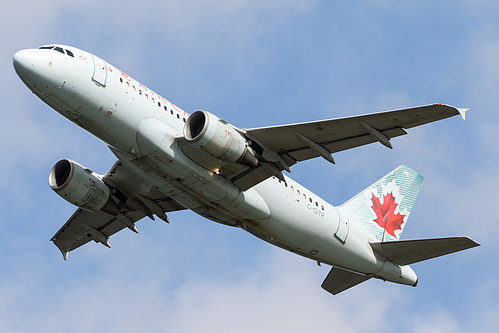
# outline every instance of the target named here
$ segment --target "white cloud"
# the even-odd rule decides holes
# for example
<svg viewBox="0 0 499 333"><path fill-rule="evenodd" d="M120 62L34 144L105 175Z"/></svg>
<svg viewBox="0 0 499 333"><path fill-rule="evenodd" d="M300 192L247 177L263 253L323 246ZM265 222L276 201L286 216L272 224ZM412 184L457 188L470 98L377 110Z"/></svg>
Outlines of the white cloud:
<svg viewBox="0 0 499 333"><path fill-rule="evenodd" d="M144 265L150 270L131 273L124 262L117 266L103 267L95 266L97 271L78 276L66 273L62 274L39 267L35 270L25 269L31 276L19 275L16 283L2 284L2 298L0 302L3 318L0 322L0 328L6 331L61 331L71 327L72 332L85 332L98 329L127 332L141 331L228 332L280 331L299 332L310 330L317 332L329 332L332 328L344 332L374 331L395 332L402 330L412 332L463 332L477 324L485 330L493 328L476 321L487 318L491 315L459 318L451 313L452 309L442 305L434 309L430 307L420 312L414 312L414 302L419 296L416 288L392 285L378 281L371 281L337 296L329 295L319 287L328 267L319 268L312 263L280 250L273 250L260 259L260 264L247 271L245 276L238 280L231 281L213 277L202 272L187 277L182 267L169 266L170 274L179 274L187 278L177 287L171 289L168 274L159 274L152 263ZM48 282L51 287L49 291L43 288ZM51 279L56 279L57 283L52 286ZM29 320L22 319L29 314ZM470 307L480 305L471 303Z"/></svg>

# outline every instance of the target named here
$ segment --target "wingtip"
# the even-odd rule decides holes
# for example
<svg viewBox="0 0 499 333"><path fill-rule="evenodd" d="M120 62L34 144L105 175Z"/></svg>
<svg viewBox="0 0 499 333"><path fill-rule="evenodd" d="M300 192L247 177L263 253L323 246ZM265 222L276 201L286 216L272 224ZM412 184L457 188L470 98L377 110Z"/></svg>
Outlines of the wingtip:
<svg viewBox="0 0 499 333"><path fill-rule="evenodd" d="M469 237L465 236L461 236L456 238L462 239L463 243L467 243L468 247L468 248L472 248L477 247L482 245L480 244L474 240Z"/></svg>
<svg viewBox="0 0 499 333"><path fill-rule="evenodd" d="M465 119L466 121L466 114L469 110L470 112L470 108L460 108L447 104L437 103L433 105L448 107L448 108L454 109L460 114L464 121Z"/></svg>
<svg viewBox="0 0 499 333"><path fill-rule="evenodd" d="M468 239L470 239L472 243L472 247L476 247L481 246L481 244L477 242L470 238Z"/></svg>
<svg viewBox="0 0 499 333"><path fill-rule="evenodd" d="M463 119L464 120L466 120L466 114L469 110L470 112L470 108L456 108L456 109L459 113Z"/></svg>

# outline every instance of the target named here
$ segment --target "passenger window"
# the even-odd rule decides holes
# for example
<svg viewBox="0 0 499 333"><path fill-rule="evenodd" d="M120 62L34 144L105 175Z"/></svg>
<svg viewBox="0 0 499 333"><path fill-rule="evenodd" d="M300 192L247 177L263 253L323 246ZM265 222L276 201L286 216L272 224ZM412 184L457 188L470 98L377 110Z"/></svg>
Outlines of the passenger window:
<svg viewBox="0 0 499 333"><path fill-rule="evenodd" d="M177 118L180 119L180 115L178 114L177 113Z"/></svg>
<svg viewBox="0 0 499 333"><path fill-rule="evenodd" d="M123 79L121 78L120 77L120 82L123 83Z"/></svg>
<svg viewBox="0 0 499 333"><path fill-rule="evenodd" d="M54 50L55 50L63 54L64 54L64 52L62 48L60 47L55 47Z"/></svg>
<svg viewBox="0 0 499 333"><path fill-rule="evenodd" d="M294 187L292 186L290 187L292 191L294 191Z"/></svg>
<svg viewBox="0 0 499 333"><path fill-rule="evenodd" d="M314 203L313 202L312 198L309 198L310 203Z"/></svg>
<svg viewBox="0 0 499 333"><path fill-rule="evenodd" d="M322 204L321 208L324 212L324 206Z"/></svg>
<svg viewBox="0 0 499 333"><path fill-rule="evenodd" d="M167 111L167 107L165 106L164 105L164 110Z"/></svg>
<svg viewBox="0 0 499 333"><path fill-rule="evenodd" d="M74 58L74 54L69 50L66 50L67 55L69 55L69 56Z"/></svg>

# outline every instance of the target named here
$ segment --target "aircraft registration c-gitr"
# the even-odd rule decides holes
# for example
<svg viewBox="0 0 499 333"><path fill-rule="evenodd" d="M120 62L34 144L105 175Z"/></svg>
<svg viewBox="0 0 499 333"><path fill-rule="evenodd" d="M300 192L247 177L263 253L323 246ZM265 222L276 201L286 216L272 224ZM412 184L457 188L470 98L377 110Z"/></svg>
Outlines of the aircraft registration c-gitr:
<svg viewBox="0 0 499 333"><path fill-rule="evenodd" d="M416 287L418 280L410 264L477 246L476 242L466 237L399 240L424 178L407 166L400 166L340 206L335 207L283 174L297 162L320 157L334 164L333 153L376 142L392 148L390 138L407 134L406 129L457 115L465 116L467 109L437 104L344 118L249 129L239 128L206 111L196 111L190 115L97 56L73 47L53 44L34 49L21 50L13 56L14 68L21 79L35 95L59 113L106 143L118 160L105 175L100 175L73 161L64 159L56 163L49 175L49 184L56 193L79 208L50 240L60 249L66 261L69 252L91 241L110 247L109 237L125 227L138 233L135 223L145 217L157 217L169 223L166 213L187 209L215 222L240 228L269 243L320 263L333 266L321 286L327 291L336 294L372 278Z"/></svg>

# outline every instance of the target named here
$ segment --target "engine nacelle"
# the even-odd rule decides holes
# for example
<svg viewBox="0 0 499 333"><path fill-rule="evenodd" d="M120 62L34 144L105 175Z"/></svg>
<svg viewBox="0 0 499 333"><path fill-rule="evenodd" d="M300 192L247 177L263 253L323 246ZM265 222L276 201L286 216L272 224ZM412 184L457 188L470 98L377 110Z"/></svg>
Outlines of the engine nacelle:
<svg viewBox="0 0 499 333"><path fill-rule="evenodd" d="M118 215L120 211L119 207L111 197L111 192L109 187L102 181L101 177L92 171L71 160L63 159L55 164L51 170L49 176L49 185L57 194L69 202L78 207L92 211L97 211L101 210L114 215Z"/></svg>
<svg viewBox="0 0 499 333"><path fill-rule="evenodd" d="M258 165L258 160L248 147L246 139L230 124L210 113L205 111L195 111L187 120L184 129L184 135L187 141L197 148L200 148L207 152L214 157L225 162L237 162L252 167Z"/></svg>

